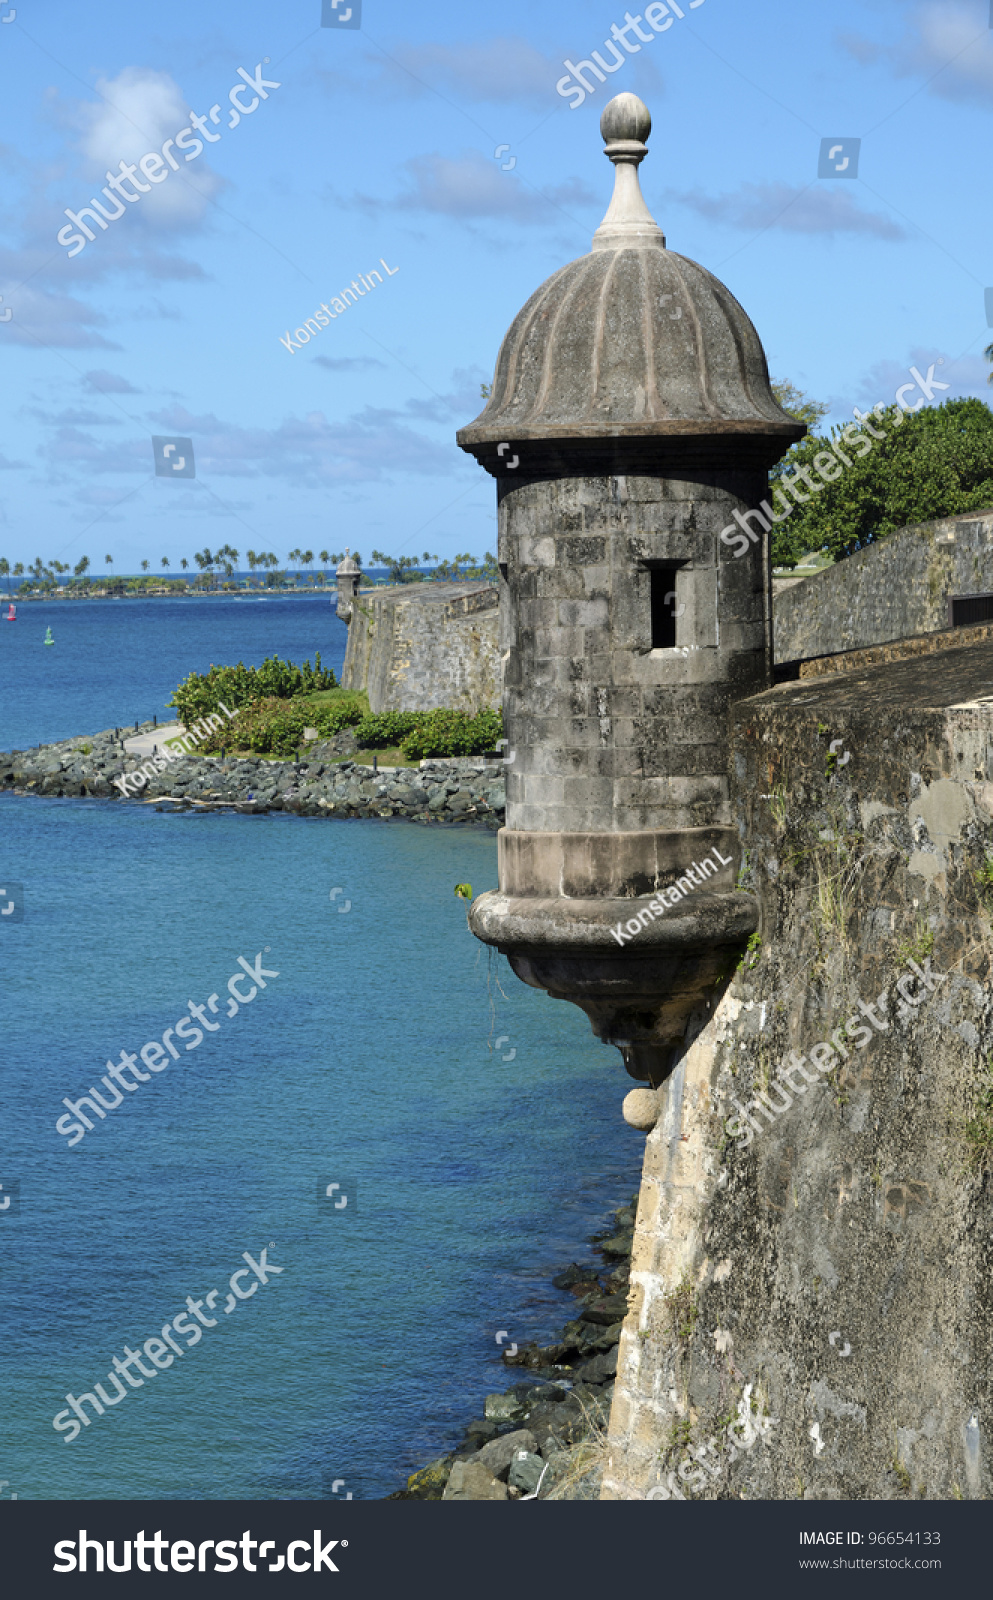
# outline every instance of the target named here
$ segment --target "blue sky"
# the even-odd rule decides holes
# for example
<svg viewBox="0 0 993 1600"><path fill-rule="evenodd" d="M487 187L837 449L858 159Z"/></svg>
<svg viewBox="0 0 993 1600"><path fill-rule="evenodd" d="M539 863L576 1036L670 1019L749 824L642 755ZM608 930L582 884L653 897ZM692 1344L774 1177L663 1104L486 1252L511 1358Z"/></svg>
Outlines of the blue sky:
<svg viewBox="0 0 993 1600"><path fill-rule="evenodd" d="M727 283L756 323L773 371L830 403L834 420L893 394L915 366L950 386L935 396L987 395L985 285L993 285L988 180L980 176L991 138L993 63L990 0L836 0L821 6L786 0L684 0L658 35L634 9L647 40L577 107L556 89L566 61L588 59L626 19L622 5L581 0L490 6L363 0L360 29L321 27L321 0L173 1L166 11L110 0L3 0L0 27L0 142L4 169L0 301L5 426L0 448L0 553L15 561L114 557L118 572L223 543L286 555L291 548L450 554L496 548L494 483L454 445L454 430L476 416L504 332L526 298L557 267L587 251L612 189L597 120L612 93L635 90L654 116L642 187L672 249L699 261ZM217 105L205 151L179 169L152 163L156 182L72 257L56 235L124 163L135 163ZM280 339L371 268L384 278L299 349L287 351ZM196 480L153 477L152 434L193 439ZM857 179L817 177L821 139L861 139ZM261 64L267 99L243 83Z"/></svg>

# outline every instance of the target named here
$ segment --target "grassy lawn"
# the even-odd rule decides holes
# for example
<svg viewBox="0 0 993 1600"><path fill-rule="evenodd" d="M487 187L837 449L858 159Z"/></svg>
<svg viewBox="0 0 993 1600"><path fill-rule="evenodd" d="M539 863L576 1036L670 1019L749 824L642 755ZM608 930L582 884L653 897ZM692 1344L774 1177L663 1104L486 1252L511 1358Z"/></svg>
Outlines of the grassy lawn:
<svg viewBox="0 0 993 1600"><path fill-rule="evenodd" d="M363 715L370 714L370 710L367 693L363 691L345 690L338 688L293 697L292 704L335 705L356 705Z"/></svg>

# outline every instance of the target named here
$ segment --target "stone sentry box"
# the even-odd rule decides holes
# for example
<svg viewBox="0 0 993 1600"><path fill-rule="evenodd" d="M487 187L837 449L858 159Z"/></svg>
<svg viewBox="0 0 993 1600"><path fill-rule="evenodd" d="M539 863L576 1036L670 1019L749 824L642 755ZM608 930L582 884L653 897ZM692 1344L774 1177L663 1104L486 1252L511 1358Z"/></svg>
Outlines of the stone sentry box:
<svg viewBox="0 0 993 1600"><path fill-rule="evenodd" d="M780 409L772 394L762 345L748 317L726 287L699 265L666 249L664 236L644 204L637 177L652 119L637 96L622 93L606 106L600 125L615 172L615 193L589 253L559 270L528 300L503 341L489 404L457 440L497 479L505 729L508 739L507 826L499 835L500 890L480 897L470 915L474 933L504 951L523 980L583 1006L600 1038L619 1046L631 1075L658 1084L668 1075L695 1010L711 997L758 921L755 900L734 890L740 851L729 806L727 716L730 702L757 692L772 682L771 582L767 533L737 560L719 537L767 498L768 469L806 429ZM720 874L619 949L610 929L633 911L632 900L666 888L715 847L727 862Z"/></svg>

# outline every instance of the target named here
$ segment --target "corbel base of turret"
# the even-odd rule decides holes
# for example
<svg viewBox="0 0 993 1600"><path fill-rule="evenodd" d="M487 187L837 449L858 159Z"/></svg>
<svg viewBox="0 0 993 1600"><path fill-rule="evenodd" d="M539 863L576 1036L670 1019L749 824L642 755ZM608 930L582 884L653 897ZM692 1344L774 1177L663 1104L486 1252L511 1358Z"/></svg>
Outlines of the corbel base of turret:
<svg viewBox="0 0 993 1600"><path fill-rule="evenodd" d="M658 1087L675 1067L693 1014L715 1004L731 979L759 919L759 903L750 895L736 891L716 893L700 890L685 905L629 933L628 924L635 921L639 903L631 899L569 899L562 897L511 896L497 890L482 894L471 907L469 921L473 934L506 954L516 975L531 986L578 1005L588 1016L595 1036L619 1049L630 1076Z"/></svg>

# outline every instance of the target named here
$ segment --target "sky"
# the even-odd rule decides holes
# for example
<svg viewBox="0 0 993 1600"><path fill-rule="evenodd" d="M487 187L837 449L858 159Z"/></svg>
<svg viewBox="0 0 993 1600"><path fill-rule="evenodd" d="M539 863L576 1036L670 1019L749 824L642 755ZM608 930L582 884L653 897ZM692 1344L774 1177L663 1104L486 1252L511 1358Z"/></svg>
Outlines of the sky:
<svg viewBox="0 0 993 1600"><path fill-rule="evenodd" d="M479 411L504 333L530 294L560 266L586 252L610 198L613 174L597 126L606 100L625 89L643 97L654 119L641 185L672 249L701 263L727 284L756 324L773 373L829 404L835 422L924 378L930 400L989 395L985 288L993 283L988 180L979 182L993 127L992 0L687 1L626 12L613 0L506 0L502 7L392 0L173 0L166 10L112 0L4 0L0 5L0 159L3 163L0 326L5 422L0 448L0 554L13 562L91 559L92 572L178 562L205 546L273 551L284 564L291 549L451 555L496 549L495 484L453 438ZM582 97L566 67L596 52L615 70ZM82 217L92 241L65 219L97 198L113 221ZM613 24L625 30L615 56L605 47ZM310 318L309 343L294 334Z"/></svg>

